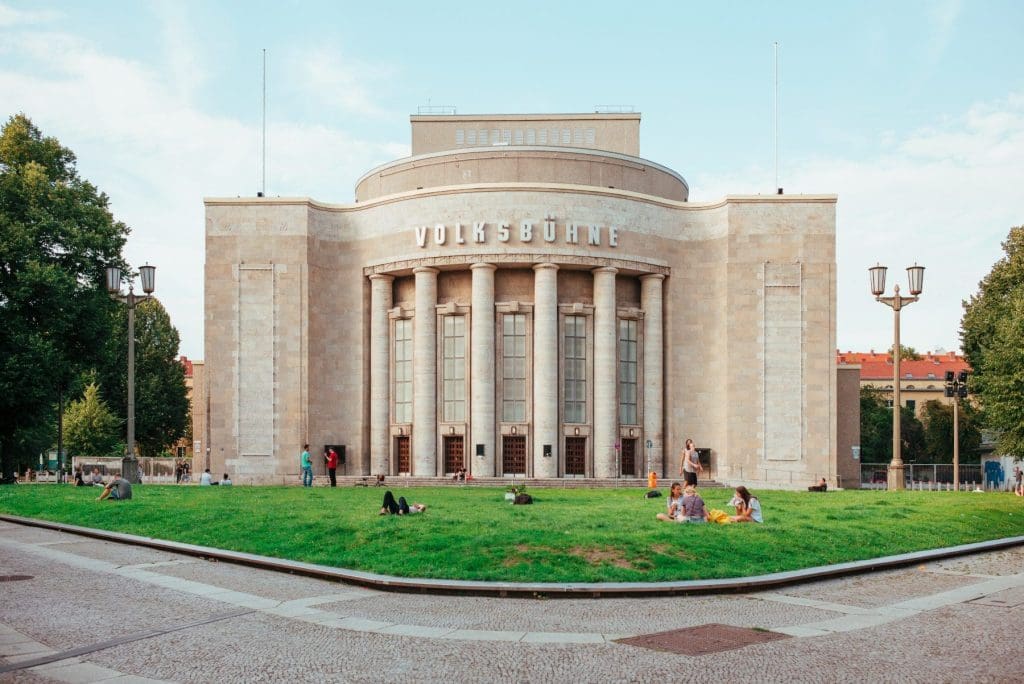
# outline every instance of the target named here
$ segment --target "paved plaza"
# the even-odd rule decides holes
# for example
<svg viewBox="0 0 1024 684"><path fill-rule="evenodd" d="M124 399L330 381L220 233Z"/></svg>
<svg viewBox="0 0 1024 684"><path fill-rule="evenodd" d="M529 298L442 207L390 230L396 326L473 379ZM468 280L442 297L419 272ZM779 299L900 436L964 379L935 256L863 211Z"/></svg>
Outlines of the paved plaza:
<svg viewBox="0 0 1024 684"><path fill-rule="evenodd" d="M282 681L383 682L607 681L838 682L855 681L946 682L1023 681L1024 673L1024 546L904 568L747 594L635 598L539 599L433 596L385 592L0 522L0 682ZM766 629L786 638L693 656L624 643L618 640L683 629L676 643L702 638L693 628L710 624L741 627L754 636Z"/></svg>

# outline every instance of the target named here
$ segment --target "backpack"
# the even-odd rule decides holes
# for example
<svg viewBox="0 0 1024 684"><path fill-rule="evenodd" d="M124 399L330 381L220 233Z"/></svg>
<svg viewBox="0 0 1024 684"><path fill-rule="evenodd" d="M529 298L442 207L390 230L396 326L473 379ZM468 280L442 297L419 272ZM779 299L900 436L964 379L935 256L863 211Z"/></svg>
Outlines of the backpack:
<svg viewBox="0 0 1024 684"><path fill-rule="evenodd" d="M657 498L662 496L661 492L657 490L650 490L644 494L644 497L648 499Z"/></svg>
<svg viewBox="0 0 1024 684"><path fill-rule="evenodd" d="M517 494L513 502L515 506L516 505L524 505L533 503L532 497L528 494L524 493L519 493L521 494Z"/></svg>

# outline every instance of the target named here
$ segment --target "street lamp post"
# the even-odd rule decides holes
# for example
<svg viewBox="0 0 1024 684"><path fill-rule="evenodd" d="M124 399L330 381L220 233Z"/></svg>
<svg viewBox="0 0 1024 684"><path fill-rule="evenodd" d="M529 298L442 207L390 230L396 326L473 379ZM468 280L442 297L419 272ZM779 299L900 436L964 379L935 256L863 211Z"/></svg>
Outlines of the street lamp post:
<svg viewBox="0 0 1024 684"><path fill-rule="evenodd" d="M106 272L107 290L115 300L123 302L128 308L128 362L127 395L127 438L126 453L122 460L122 477L132 483L140 483L138 460L135 455L135 399L134 394L135 386L135 350L134 317L136 305L141 301L148 299L155 288L155 267L147 264L139 268L144 296L138 296L133 292L134 274L128 274L127 278L129 287L127 295L122 295L120 289L122 274L120 267L107 267Z"/></svg>
<svg viewBox="0 0 1024 684"><path fill-rule="evenodd" d="M901 356L900 333L900 309L918 300L923 288L923 276L925 268L916 264L907 269L911 297L900 296L899 284L894 285L894 296L884 297L887 267L879 265L869 268L871 291L877 301L887 305L894 310L894 333L893 356L894 375L893 390L893 455L888 471L888 490L905 489L904 466L901 456L900 405L900 366Z"/></svg>

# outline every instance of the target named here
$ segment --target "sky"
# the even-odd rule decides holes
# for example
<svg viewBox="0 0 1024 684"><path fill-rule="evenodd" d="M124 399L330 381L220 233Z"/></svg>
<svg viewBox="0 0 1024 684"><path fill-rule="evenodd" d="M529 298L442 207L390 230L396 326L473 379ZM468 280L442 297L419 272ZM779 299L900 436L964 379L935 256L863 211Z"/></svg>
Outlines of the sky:
<svg viewBox="0 0 1024 684"><path fill-rule="evenodd" d="M311 197L330 204L352 202L355 181L371 167L409 154L409 117L422 106L455 105L459 114L588 112L600 105L626 105L641 113L641 156L679 171L691 185L690 201L712 201L728 194L772 194L776 186L773 132L774 46L778 42L779 182L787 194L837 194L837 340L840 350L887 350L892 342L892 313L869 294L867 268L880 261L907 293L905 267L918 263L927 267L922 299L902 313L902 342L919 350L958 350L962 305L998 258L1010 227L1024 222L1024 2L925 2L693 2L569 3L361 2L60 2L0 0L0 118L20 112L77 154L79 173L109 195L113 213L132 228L124 253L132 265L157 264L157 293L181 335L181 352L193 359L203 358L204 197L253 196L260 187L260 146L263 49L267 56L267 195Z"/></svg>

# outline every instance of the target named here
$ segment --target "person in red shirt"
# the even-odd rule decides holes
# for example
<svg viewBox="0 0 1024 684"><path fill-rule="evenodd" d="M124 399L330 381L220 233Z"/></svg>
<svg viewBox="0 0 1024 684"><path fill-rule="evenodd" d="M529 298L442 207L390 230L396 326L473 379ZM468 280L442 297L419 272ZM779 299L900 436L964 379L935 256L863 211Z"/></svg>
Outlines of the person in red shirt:
<svg viewBox="0 0 1024 684"><path fill-rule="evenodd" d="M325 457L331 487L336 487L336 471L338 464L339 458L337 453L333 447L330 447Z"/></svg>

